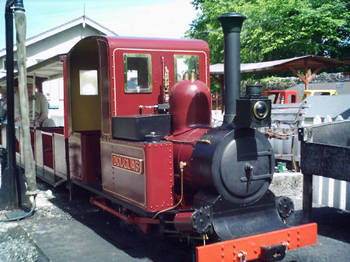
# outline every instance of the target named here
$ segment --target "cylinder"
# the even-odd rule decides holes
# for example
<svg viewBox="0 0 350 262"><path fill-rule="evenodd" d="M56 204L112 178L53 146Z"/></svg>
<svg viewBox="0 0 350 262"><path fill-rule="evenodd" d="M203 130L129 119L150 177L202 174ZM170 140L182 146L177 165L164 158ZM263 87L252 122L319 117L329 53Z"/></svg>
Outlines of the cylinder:
<svg viewBox="0 0 350 262"><path fill-rule="evenodd" d="M225 101L225 107L224 124L228 124L232 123L236 113L236 101L240 96L240 34L243 22L247 18L241 14L235 13L228 13L218 17L218 19L222 25L224 36L224 52L225 54L224 59Z"/></svg>
<svg viewBox="0 0 350 262"><path fill-rule="evenodd" d="M246 88L246 96L249 98L259 98L257 99L261 98L262 94L262 90L261 92L262 86L260 85L247 85Z"/></svg>
<svg viewBox="0 0 350 262"><path fill-rule="evenodd" d="M174 218L174 225L176 229L182 232L189 232L193 231L192 222L192 216L193 212L179 212L181 213L177 213Z"/></svg>

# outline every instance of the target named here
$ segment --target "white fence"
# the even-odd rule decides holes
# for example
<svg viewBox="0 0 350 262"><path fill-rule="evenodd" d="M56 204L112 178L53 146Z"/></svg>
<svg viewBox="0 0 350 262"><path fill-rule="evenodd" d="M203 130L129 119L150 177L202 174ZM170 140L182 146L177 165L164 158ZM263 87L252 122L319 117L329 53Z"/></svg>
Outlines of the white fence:
<svg viewBox="0 0 350 262"><path fill-rule="evenodd" d="M350 210L350 182L324 177L313 175L313 203L320 205L346 210ZM313 124L317 124L331 122L333 121L330 116L326 115L325 117L316 116L313 121ZM344 119L340 116L335 117L335 121L341 121Z"/></svg>
<svg viewBox="0 0 350 262"><path fill-rule="evenodd" d="M282 110L275 106L272 111L272 128L279 130L274 127L277 123L284 124L286 134L287 132L292 133L287 139L283 140L276 138L269 138L275 153L276 160L286 160L290 159L290 155L294 155L294 160L298 162L300 161L300 142L298 141L296 132L289 132L294 128L336 121L341 121L344 119L339 115L334 114L331 116L324 113L328 111L326 106L316 102L314 103L306 103L305 108L304 106L305 111L300 107L298 112L294 109L291 108ZM350 211L350 182L343 181L325 177L318 176L314 175L313 178L313 203L320 205L332 207ZM295 118L296 120L294 127L287 127L283 117L287 120L288 116L291 119ZM321 110L317 110L317 107L321 107L325 107L324 112ZM292 147L292 140L296 138L294 147ZM348 102L341 107L349 107L349 102ZM321 112L321 115L316 113ZM339 103L337 106L340 107Z"/></svg>
<svg viewBox="0 0 350 262"><path fill-rule="evenodd" d="M313 203L317 204L341 209L346 210L350 210L350 183L345 181L337 180L330 178L323 177L313 175Z"/></svg>

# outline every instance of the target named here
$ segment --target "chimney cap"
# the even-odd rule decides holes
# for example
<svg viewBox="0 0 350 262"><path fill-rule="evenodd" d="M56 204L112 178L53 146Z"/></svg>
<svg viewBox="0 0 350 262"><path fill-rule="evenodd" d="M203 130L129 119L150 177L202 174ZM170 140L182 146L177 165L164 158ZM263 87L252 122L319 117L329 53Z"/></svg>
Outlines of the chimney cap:
<svg viewBox="0 0 350 262"><path fill-rule="evenodd" d="M220 20L228 18L239 18L244 20L245 18L246 20L246 16L243 15L239 13L233 12L229 12L231 13L226 13L219 16L218 19Z"/></svg>
<svg viewBox="0 0 350 262"><path fill-rule="evenodd" d="M243 22L246 18L247 17L243 15L235 12L230 12L232 13L226 13L216 18L220 21L220 22L222 25L224 33L235 32L240 32Z"/></svg>

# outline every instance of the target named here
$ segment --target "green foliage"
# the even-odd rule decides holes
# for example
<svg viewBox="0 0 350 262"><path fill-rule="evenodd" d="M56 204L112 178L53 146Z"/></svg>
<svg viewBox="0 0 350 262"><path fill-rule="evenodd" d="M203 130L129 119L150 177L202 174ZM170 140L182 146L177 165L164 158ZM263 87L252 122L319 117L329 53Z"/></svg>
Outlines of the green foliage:
<svg viewBox="0 0 350 262"><path fill-rule="evenodd" d="M185 56L185 59L184 64L186 64L188 68L187 72L188 71L190 73L194 72L194 73L198 74L198 67L199 65L198 56Z"/></svg>
<svg viewBox="0 0 350 262"><path fill-rule="evenodd" d="M342 60L350 59L350 5L349 0L233 0L194 0L192 3L201 13L193 22L187 35L192 38L204 39L208 42L211 49L211 63L223 62L223 35L217 17L222 14L229 12L236 12L244 14L247 18L243 25L241 37L241 59L242 63L266 61L311 54L330 57Z"/></svg>
<svg viewBox="0 0 350 262"><path fill-rule="evenodd" d="M216 91L221 92L221 86L217 80L211 76L210 81L210 85L211 93L215 93Z"/></svg>
<svg viewBox="0 0 350 262"><path fill-rule="evenodd" d="M262 86L262 91L269 90L284 90L291 87L296 85L299 82L297 78L290 78L270 77L266 77L258 80L252 78L244 80L241 81L242 92L245 93L245 89L247 85L258 84Z"/></svg>

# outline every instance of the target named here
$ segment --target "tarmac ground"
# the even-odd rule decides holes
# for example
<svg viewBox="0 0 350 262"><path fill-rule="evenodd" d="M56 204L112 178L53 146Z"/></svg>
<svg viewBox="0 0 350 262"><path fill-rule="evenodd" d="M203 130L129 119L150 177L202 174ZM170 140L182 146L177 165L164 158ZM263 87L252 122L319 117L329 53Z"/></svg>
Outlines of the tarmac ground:
<svg viewBox="0 0 350 262"><path fill-rule="evenodd" d="M40 193L37 198L37 210L33 216L17 222L0 223L0 262L10 262L53 261L57 262L76 261L92 262L99 261L107 262L111 261L130 262L142 261L157 262L192 262L191 248L175 239L165 239L158 235L145 235L136 228L126 224L115 217L90 204L85 192L76 195L73 200L69 202L67 191L63 186L53 189L45 184L39 183ZM350 262L350 213L345 211L326 207L314 207L313 212L313 221L318 222L318 244L288 252L284 262ZM296 217L301 216L300 209L295 212Z"/></svg>

